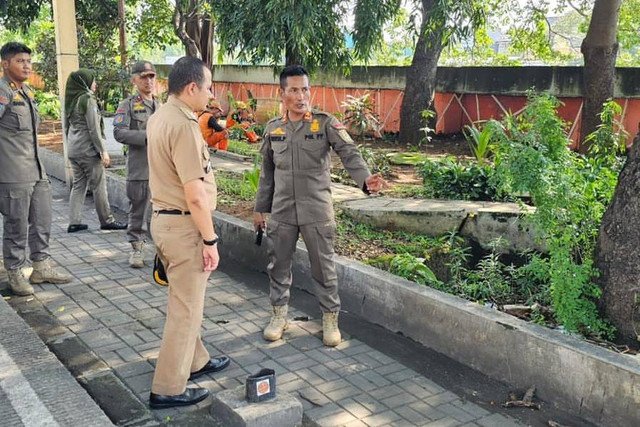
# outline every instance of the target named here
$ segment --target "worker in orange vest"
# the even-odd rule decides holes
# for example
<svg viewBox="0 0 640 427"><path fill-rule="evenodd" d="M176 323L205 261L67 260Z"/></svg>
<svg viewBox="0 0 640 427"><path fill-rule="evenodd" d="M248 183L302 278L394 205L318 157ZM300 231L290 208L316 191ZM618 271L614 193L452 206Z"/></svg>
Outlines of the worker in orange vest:
<svg viewBox="0 0 640 427"><path fill-rule="evenodd" d="M229 131L220 125L217 120L222 114L222 110L219 103L213 99L209 101L206 109L199 113L198 118L203 137L208 145L214 149L226 151L228 146Z"/></svg>

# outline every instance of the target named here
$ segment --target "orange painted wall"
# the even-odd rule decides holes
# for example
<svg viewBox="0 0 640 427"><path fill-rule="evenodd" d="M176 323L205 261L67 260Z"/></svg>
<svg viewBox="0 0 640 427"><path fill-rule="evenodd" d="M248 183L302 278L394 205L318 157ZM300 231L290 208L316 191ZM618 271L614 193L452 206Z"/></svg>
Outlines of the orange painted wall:
<svg viewBox="0 0 640 427"><path fill-rule="evenodd" d="M519 96L436 93L434 103L438 118L436 129L437 133L453 133L460 132L463 126L478 121L503 118L505 110L514 114L519 113L525 105L527 97ZM347 95L358 97L368 92L372 92L376 111L386 132L399 132L400 108L404 91L392 89L374 89L370 90L349 88L335 88L324 86L312 87L311 104L321 110L333 113L344 111L340 104L347 100ZM227 108L227 92L230 90L236 100L247 100L246 90L250 90L260 106L260 99L278 99L278 85L272 84L213 82L213 92L217 99ZM581 98L568 98L560 98L563 104L558 110L559 114L568 124L569 137L578 142L580 125ZM616 99L623 109L623 124L630 134L628 143L630 143L638 130L640 119L640 99Z"/></svg>

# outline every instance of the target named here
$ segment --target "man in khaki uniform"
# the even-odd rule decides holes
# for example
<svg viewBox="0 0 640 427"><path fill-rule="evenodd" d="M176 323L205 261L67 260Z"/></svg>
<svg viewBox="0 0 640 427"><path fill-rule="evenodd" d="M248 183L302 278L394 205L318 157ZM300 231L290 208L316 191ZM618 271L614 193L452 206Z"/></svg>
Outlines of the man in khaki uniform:
<svg viewBox="0 0 640 427"><path fill-rule="evenodd" d="M159 255L165 267L169 285L167 313L162 342L150 395L150 407L155 408L190 405L200 402L210 394L206 388L186 388L187 380L224 369L230 363L227 356L211 358L201 339L200 331L202 320L206 283L211 272L217 268L219 260L217 245L218 240L213 227L212 213L216 206L216 185L209 157L209 153L194 112L204 109L210 96L211 73L202 61L193 57L183 57L173 65L168 78L169 99L148 121L147 130L149 169L149 181L153 211L151 223L151 233Z"/></svg>
<svg viewBox="0 0 640 427"><path fill-rule="evenodd" d="M147 61L141 61L134 64L132 68L132 82L138 91L120 103L113 121L115 139L128 147L127 154L127 175L126 192L131 204L128 219L127 237L132 246L132 251L129 258L130 267L139 268L144 267L143 249L145 238L143 228L145 218L150 219L150 194L148 181L149 175L147 152L146 126L149 118L160 106L160 102L154 95L156 80L156 73L153 64Z"/></svg>
<svg viewBox="0 0 640 427"><path fill-rule="evenodd" d="M338 315L340 308L337 277L335 269L333 244L336 228L331 194L330 153L331 148L339 155L343 164L359 187L366 193L377 193L385 183L380 174L371 175L357 148L341 123L329 114L309 109L310 91L309 76L302 66L287 66L280 75L280 94L286 111L283 116L272 120L267 124L261 149L263 162L254 212L254 227L267 230L267 242L269 261L267 268L270 280L270 299L272 306L271 321L262 334L266 340L274 341L280 339L288 324L287 314L292 276L291 271L292 259L299 233L301 233L309 254L313 277L316 282L316 293L323 315L323 343L328 346L336 346L342 341L338 325ZM264 213L272 213L267 225Z"/></svg>
<svg viewBox="0 0 640 427"><path fill-rule="evenodd" d="M4 219L3 257L8 276L10 288L15 295L33 295L34 289L25 279L22 269L26 262L26 245L28 241L30 252L30 257L33 262L33 271L30 277L30 283L66 283L71 281L71 276L54 267L49 254L49 242L52 216L50 182L38 154L37 129L39 122L38 106L35 101L32 89L25 83L31 72L31 50L21 43L11 42L4 45L0 50L3 76L0 80L0 210Z"/></svg>

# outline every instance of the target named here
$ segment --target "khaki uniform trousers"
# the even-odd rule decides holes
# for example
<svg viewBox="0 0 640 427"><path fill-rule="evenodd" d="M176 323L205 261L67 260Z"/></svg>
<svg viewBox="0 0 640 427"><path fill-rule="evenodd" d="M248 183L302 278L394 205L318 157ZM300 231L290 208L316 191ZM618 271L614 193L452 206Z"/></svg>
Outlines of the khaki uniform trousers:
<svg viewBox="0 0 640 427"><path fill-rule="evenodd" d="M334 260L334 241L336 229L335 221L326 221L298 226L284 223L269 219L267 226L267 232L266 239L269 262L267 269L270 280L270 300L272 305L277 306L288 304L290 296L290 287L292 283L292 261L299 233L301 233L309 254L312 276L315 282L315 292L322 312L336 312L340 310L340 301L338 293L338 283Z"/></svg>
<svg viewBox="0 0 640 427"><path fill-rule="evenodd" d="M127 236L129 242L139 242L145 240L145 234L143 230L143 225L146 219L148 225L151 218L150 190L148 180L128 180L126 183L126 193L130 203L130 208L128 216L128 223Z"/></svg>
<svg viewBox="0 0 640 427"><path fill-rule="evenodd" d="M3 216L4 225L3 246L3 256L6 270L14 270L23 266L27 260L25 252L27 241L30 249L30 257L32 261L41 261L50 257L48 251L52 217L51 202L51 187L47 178L30 184L0 184L0 212Z"/></svg>
<svg viewBox="0 0 640 427"><path fill-rule="evenodd" d="M165 395L176 395L184 393L190 373L202 369L211 357L201 341L201 330L206 284L210 273L203 271L203 263L202 252L203 248L202 237L195 223L189 215L165 215L153 213L151 223L152 236L159 255L165 267L169 283L167 311L161 347L151 389L153 393Z"/></svg>
<svg viewBox="0 0 640 427"><path fill-rule="evenodd" d="M101 158L97 156L95 157L69 158L73 176L70 198L70 224L80 224L82 221L82 209L84 205L87 189L89 186L91 188L98 217L101 225L105 225L111 223L115 220L112 213L108 200L105 176Z"/></svg>

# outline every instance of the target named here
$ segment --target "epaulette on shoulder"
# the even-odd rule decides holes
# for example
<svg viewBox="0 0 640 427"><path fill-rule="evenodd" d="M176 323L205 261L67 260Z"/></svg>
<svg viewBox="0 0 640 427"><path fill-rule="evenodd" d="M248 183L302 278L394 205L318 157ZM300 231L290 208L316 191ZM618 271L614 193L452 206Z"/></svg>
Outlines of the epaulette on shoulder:
<svg viewBox="0 0 640 427"><path fill-rule="evenodd" d="M12 98L13 91L9 84L7 83L5 79L0 78L0 93L7 95L11 95Z"/></svg>
<svg viewBox="0 0 640 427"><path fill-rule="evenodd" d="M266 125L267 126L271 124L276 122L277 121L282 120L282 116L277 116L279 117L275 117L268 121Z"/></svg>

